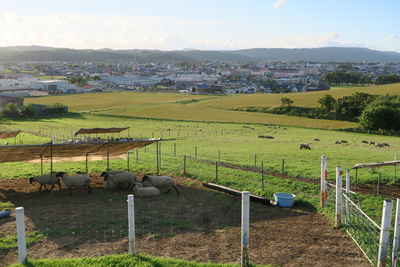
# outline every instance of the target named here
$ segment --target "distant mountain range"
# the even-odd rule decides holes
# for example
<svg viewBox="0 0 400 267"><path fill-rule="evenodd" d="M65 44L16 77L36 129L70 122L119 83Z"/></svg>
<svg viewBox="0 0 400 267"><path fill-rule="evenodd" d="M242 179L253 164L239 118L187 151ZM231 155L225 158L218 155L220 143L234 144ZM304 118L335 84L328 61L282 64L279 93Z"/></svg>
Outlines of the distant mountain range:
<svg viewBox="0 0 400 267"><path fill-rule="evenodd" d="M195 61L202 62L206 61L225 62L257 62L278 61L295 62L300 61L319 62L400 62L400 53L374 50L365 48L351 47L334 47L312 48L293 49L275 48L259 48L235 50L224 51L212 50L194 50L190 49L170 51L150 50L114 50L105 48L101 50L56 48L39 46L14 46L12 47L0 47L0 61L5 62L19 62L23 61L38 62L113 62L131 61L139 63L152 62L162 62L167 63L187 61Z"/></svg>

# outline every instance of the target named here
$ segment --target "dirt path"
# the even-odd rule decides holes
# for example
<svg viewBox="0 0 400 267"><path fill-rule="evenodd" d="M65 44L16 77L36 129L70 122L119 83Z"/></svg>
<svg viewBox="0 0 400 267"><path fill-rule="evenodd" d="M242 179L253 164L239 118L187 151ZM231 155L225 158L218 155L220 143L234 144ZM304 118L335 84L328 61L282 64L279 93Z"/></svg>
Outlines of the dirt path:
<svg viewBox="0 0 400 267"><path fill-rule="evenodd" d="M127 238L126 195L130 192L124 191L106 191L101 188L102 180L96 176L92 182L95 191L90 195L81 190L74 191L71 197L67 192L55 192L52 196L47 192L38 192L38 186L29 184L26 179L0 179L0 199L25 207L27 231L37 230L45 233L46 238L28 248L30 258L98 256L113 254L127 253L128 243ZM174 193L147 199L135 199L136 224L138 253L206 262L224 262L239 263L240 255L240 199L204 188L199 181L183 177L175 177L181 194L178 198ZM288 209L267 206L251 202L250 258L252 263L280 266L370 266L363 255L345 232L333 229L329 221L323 216L312 211L294 208ZM15 232L15 214L9 218L0 220L0 235L9 235ZM17 258L16 249L0 251L0 266L16 262Z"/></svg>

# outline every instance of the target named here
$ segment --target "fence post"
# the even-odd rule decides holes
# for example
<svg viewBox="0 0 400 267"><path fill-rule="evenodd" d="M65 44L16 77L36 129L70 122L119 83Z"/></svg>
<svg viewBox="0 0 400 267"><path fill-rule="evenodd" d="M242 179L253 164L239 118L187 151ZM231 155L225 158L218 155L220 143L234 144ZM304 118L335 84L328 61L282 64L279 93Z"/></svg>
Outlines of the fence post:
<svg viewBox="0 0 400 267"><path fill-rule="evenodd" d="M218 171L219 167L219 163L217 160L215 164L216 168L216 177L215 175L216 179L215 177L216 183L218 180L218 176L219 172L218 174L219 169Z"/></svg>
<svg viewBox="0 0 400 267"><path fill-rule="evenodd" d="M139 161L139 152L138 154L139 151L137 147L136 152L136 162L138 165Z"/></svg>
<svg viewBox="0 0 400 267"><path fill-rule="evenodd" d="M264 192L264 169L263 162L261 162L261 172L262 186L262 192Z"/></svg>
<svg viewBox="0 0 400 267"><path fill-rule="evenodd" d="M326 156L321 156L321 176L320 201L320 205L323 209L326 205L326 203L328 196L327 179L328 175L327 170L327 160Z"/></svg>
<svg viewBox="0 0 400 267"><path fill-rule="evenodd" d="M194 155L194 159L197 160L197 145L195 148Z"/></svg>
<svg viewBox="0 0 400 267"><path fill-rule="evenodd" d="M391 225L392 211L392 200L388 199L384 200L382 216L381 229L379 244L379 249L377 265L378 267L382 267L386 266L389 238Z"/></svg>
<svg viewBox="0 0 400 267"><path fill-rule="evenodd" d="M174 155L176 158L176 143L174 143Z"/></svg>
<svg viewBox="0 0 400 267"><path fill-rule="evenodd" d="M249 207L250 203L249 198L250 193L246 191L242 192L242 208L241 229L241 267L245 267L249 266L248 252L249 242L249 211L250 211Z"/></svg>
<svg viewBox="0 0 400 267"><path fill-rule="evenodd" d="M257 154L254 154L254 172L256 172L257 162Z"/></svg>
<svg viewBox="0 0 400 267"><path fill-rule="evenodd" d="M130 195L128 195L128 200L127 198L128 206L128 223L129 231L128 235L129 243L129 254L135 255L136 254L135 239L135 223L134 204L134 195L132 194Z"/></svg>
<svg viewBox="0 0 400 267"><path fill-rule="evenodd" d="M394 233L393 239L392 256L392 265L393 267L397 267L398 265L398 256L400 232L400 199L397 199L396 210L395 216Z"/></svg>
<svg viewBox="0 0 400 267"><path fill-rule="evenodd" d="M380 190L380 186L381 172L379 172L377 182L377 196L379 196Z"/></svg>
<svg viewBox="0 0 400 267"><path fill-rule="evenodd" d="M348 170L346 170L346 196L349 197L350 187L350 171ZM348 200L346 197L345 202L345 209L346 215L345 220L345 224L348 225L349 221L349 209Z"/></svg>
<svg viewBox="0 0 400 267"><path fill-rule="evenodd" d="M281 172L281 174L284 174L285 165L285 161L286 160L282 159Z"/></svg>
<svg viewBox="0 0 400 267"><path fill-rule="evenodd" d="M184 155L184 168L183 171L185 175L186 173L186 155Z"/></svg>
<svg viewBox="0 0 400 267"><path fill-rule="evenodd" d="M220 150L218 150L218 164L220 161Z"/></svg>
<svg viewBox="0 0 400 267"><path fill-rule="evenodd" d="M19 262L21 263L25 262L25 261L27 257L26 242L25 232L24 211L24 207L17 207L15 211L16 211L16 220L17 232L18 252Z"/></svg>
<svg viewBox="0 0 400 267"><path fill-rule="evenodd" d="M341 223L342 203L342 173L343 175L342 167L337 165L336 170L336 206L336 217L335 226L336 228L340 228L341 227Z"/></svg>

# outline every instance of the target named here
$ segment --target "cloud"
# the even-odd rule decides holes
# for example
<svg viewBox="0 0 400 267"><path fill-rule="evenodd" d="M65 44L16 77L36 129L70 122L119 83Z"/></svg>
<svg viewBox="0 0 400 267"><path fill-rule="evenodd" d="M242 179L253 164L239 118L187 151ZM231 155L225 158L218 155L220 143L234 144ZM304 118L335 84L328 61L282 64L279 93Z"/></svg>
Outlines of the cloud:
<svg viewBox="0 0 400 267"><path fill-rule="evenodd" d="M395 34L391 34L389 35L388 35L383 39L387 40L391 40L396 39L399 37Z"/></svg>
<svg viewBox="0 0 400 267"><path fill-rule="evenodd" d="M286 0L275 0L275 2L273 4L274 9L277 9L284 4Z"/></svg>

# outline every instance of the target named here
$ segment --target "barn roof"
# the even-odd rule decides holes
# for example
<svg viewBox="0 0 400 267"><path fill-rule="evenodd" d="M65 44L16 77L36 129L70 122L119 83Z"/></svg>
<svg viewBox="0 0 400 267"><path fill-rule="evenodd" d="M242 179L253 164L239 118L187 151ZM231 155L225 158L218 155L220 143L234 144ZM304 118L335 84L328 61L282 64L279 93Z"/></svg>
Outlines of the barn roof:
<svg viewBox="0 0 400 267"><path fill-rule="evenodd" d="M5 139L15 137L22 131L20 130L16 131L1 131L0 134L0 139Z"/></svg>
<svg viewBox="0 0 400 267"><path fill-rule="evenodd" d="M111 127L109 128L82 128L75 132L74 135L75 136L81 134L91 134L110 133L119 133L129 128L130 127Z"/></svg>
<svg viewBox="0 0 400 267"><path fill-rule="evenodd" d="M400 160L396 160L392 161L388 161L372 163L367 163L355 164L353 168L353 169L366 168L375 168L387 166L393 166L398 165L400 164Z"/></svg>
<svg viewBox="0 0 400 267"><path fill-rule="evenodd" d="M9 162L28 161L43 157L69 157L82 156L87 154L94 155L99 155L103 156L107 155L107 150L110 156L120 155L134 149L140 148L161 140L159 139L148 139L148 140L118 141L113 142L97 143L66 144L54 144L24 145L0 146L0 163Z"/></svg>

